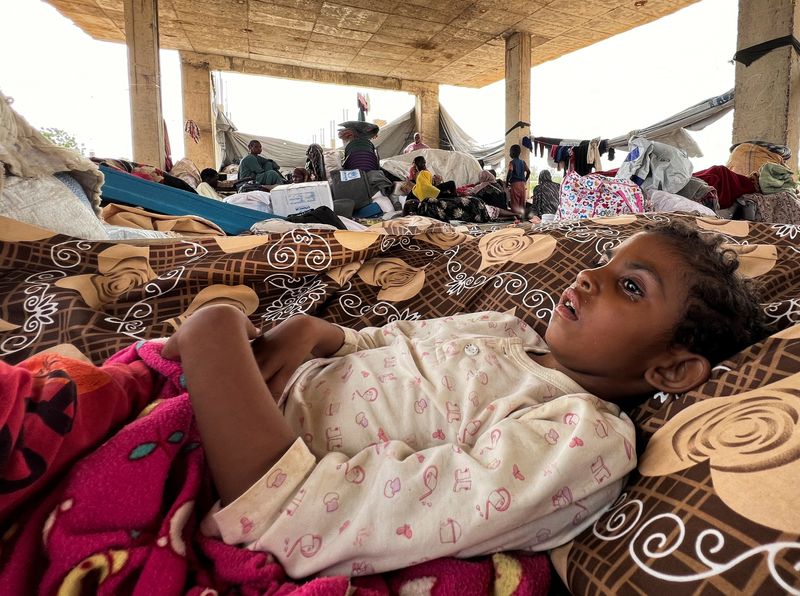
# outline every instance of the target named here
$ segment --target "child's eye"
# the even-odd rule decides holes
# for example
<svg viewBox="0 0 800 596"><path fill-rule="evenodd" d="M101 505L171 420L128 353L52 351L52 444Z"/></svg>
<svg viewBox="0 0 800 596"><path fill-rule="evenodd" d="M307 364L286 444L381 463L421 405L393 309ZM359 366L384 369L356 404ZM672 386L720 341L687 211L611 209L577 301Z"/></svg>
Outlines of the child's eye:
<svg viewBox="0 0 800 596"><path fill-rule="evenodd" d="M623 288L627 293L632 294L638 296L643 296L644 294L638 283L633 280L629 278L625 278L621 280L621 284Z"/></svg>

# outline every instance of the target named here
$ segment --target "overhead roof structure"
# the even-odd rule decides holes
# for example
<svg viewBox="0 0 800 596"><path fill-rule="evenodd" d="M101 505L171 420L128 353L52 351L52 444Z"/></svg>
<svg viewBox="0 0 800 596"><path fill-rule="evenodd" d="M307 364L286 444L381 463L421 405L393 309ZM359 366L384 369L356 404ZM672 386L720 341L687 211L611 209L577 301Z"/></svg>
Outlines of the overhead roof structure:
<svg viewBox="0 0 800 596"><path fill-rule="evenodd" d="M254 0L158 0L161 48L309 68L478 88L504 78L504 36L513 31L531 33L531 65L540 64L670 14L699 0ZM47 0L85 32L100 41L125 41L124 0Z"/></svg>

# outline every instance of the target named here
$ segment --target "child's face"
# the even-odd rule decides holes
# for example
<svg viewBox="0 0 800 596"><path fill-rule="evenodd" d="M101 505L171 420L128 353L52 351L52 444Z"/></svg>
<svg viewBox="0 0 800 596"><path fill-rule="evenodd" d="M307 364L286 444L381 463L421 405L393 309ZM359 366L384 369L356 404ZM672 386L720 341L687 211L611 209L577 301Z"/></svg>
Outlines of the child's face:
<svg viewBox="0 0 800 596"><path fill-rule="evenodd" d="M610 261L598 267L580 272L575 281L563 294L550 322L545 338L553 356L562 366L579 373L621 382L643 379L645 371L670 349L674 328L685 312L687 266L681 262L666 242L654 234L640 233L630 238L615 250Z"/></svg>

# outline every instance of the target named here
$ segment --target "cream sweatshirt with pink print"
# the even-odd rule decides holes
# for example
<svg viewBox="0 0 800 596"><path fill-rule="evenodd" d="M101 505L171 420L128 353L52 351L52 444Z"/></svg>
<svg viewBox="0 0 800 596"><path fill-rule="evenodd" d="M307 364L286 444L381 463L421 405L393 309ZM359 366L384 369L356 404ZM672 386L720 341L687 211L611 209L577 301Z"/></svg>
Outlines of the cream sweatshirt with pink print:
<svg viewBox="0 0 800 596"><path fill-rule="evenodd" d="M281 400L284 414L299 438L270 471L235 501L212 515L224 541L272 553L295 579L313 574L364 575L399 568L442 556L470 557L509 549L546 550L566 542L590 524L618 497L626 474L636 466L633 423L618 407L589 394L564 374L539 365L526 354L547 352L545 342L526 323L509 314L486 312L422 321L397 321L381 328L345 329L345 343L335 356L306 362L295 374Z"/></svg>

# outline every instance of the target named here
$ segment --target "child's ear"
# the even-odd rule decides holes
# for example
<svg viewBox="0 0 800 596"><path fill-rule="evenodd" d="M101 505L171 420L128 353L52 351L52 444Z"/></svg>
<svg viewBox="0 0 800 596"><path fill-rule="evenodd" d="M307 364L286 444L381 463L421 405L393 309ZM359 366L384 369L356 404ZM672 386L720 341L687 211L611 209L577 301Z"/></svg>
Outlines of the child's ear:
<svg viewBox="0 0 800 596"><path fill-rule="evenodd" d="M675 348L670 353L668 357L658 365L654 365L645 372L645 380L653 387L660 391L668 393L684 393L695 388L710 378L711 366L707 359L684 348Z"/></svg>

